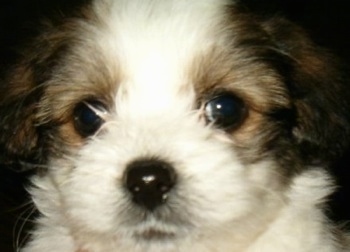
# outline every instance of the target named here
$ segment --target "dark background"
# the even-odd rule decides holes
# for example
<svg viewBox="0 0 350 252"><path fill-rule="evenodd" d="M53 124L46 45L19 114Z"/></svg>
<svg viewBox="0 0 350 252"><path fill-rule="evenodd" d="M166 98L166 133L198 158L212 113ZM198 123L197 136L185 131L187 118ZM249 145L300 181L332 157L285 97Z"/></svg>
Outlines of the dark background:
<svg viewBox="0 0 350 252"><path fill-rule="evenodd" d="M343 60L346 66L350 61L350 15L346 0L267 0L242 0L247 9L251 10L261 15L273 15L277 14L285 16L302 26L307 30L316 43L330 49ZM16 53L9 49L21 43L31 36L36 34L36 22L44 16L50 16L58 11L65 12L70 11L80 4L89 0L7 0L0 2L0 77L6 69L16 58ZM20 232L24 238L26 233L21 231L23 222L31 213L27 204L28 200L27 195L23 187L27 182L28 173L13 172L10 167L0 163L0 252L13 252L13 242ZM350 207L348 203L350 199L350 150L331 167L331 171L334 175L339 185L339 191L331 197L329 215L336 221L350 220ZM24 228L29 227L32 222L28 221Z"/></svg>

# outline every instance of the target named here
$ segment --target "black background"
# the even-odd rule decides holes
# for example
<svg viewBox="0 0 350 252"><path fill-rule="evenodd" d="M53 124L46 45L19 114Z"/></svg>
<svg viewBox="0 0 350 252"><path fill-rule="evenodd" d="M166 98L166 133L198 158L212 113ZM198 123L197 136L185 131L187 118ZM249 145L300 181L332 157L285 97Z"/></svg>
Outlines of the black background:
<svg viewBox="0 0 350 252"><path fill-rule="evenodd" d="M350 18L350 9L347 5L347 1L331 0L242 0L246 8L262 15L273 15L277 14L285 16L302 26L307 30L316 43L330 49L343 60L346 66L350 61ZM24 41L29 37L36 33L35 27L37 21L44 16L50 16L58 10L63 12L72 10L81 3L88 0L9 0L0 2L0 77L10 63L14 61L16 54L10 48ZM4 165L0 165L0 252L13 252L12 246L13 236L13 226L20 213L26 209L23 205L27 198L23 185L26 181L27 174L20 174L13 172ZM350 220L350 207L348 203L350 199L350 150L339 161L335 163L331 170L338 182L339 186L338 192L332 197L329 214L336 221ZM21 226L21 221L16 226L16 237Z"/></svg>

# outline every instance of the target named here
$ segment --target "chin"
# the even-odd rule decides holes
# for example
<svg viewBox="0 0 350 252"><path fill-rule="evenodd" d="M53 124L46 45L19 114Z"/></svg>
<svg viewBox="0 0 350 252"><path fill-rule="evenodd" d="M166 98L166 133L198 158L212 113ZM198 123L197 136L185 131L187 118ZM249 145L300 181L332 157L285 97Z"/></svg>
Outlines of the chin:
<svg viewBox="0 0 350 252"><path fill-rule="evenodd" d="M29 241L20 251L27 252L149 252L226 251L249 252L338 252L350 250L349 236L326 217L327 201L335 186L326 169L328 164L346 148L350 134L349 127L350 96L344 77L332 55L315 45L299 27L282 18L260 19L247 12L236 3L224 0L141 0L95 0L69 15L62 15L54 21L44 23L38 36L21 49L21 56L1 85L0 103L1 155L9 161L36 168L29 191L33 202L39 213Z"/></svg>

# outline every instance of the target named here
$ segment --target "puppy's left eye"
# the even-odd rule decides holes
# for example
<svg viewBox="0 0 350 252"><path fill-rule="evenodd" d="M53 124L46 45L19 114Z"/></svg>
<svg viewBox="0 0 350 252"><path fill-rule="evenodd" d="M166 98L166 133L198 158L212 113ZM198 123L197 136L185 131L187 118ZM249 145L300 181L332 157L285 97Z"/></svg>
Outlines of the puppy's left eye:
<svg viewBox="0 0 350 252"><path fill-rule="evenodd" d="M246 114L246 108L244 102L239 98L233 94L225 92L215 96L206 103L204 108L205 110L205 116L208 123L212 123L218 127L225 130L229 130L239 126L243 119Z"/></svg>
<svg viewBox="0 0 350 252"><path fill-rule="evenodd" d="M75 128L81 136L86 137L93 135L101 126L104 122L103 118L101 117L105 110L103 105L100 103L96 101L85 101L87 102L82 102L77 105L74 111L74 124Z"/></svg>

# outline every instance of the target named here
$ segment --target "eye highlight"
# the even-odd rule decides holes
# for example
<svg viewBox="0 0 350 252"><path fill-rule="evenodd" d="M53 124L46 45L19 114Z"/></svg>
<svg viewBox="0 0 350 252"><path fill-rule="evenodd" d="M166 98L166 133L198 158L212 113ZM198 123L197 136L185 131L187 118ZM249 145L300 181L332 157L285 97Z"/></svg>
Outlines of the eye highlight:
<svg viewBox="0 0 350 252"><path fill-rule="evenodd" d="M225 130L229 130L234 128L240 125L246 115L246 108L244 102L239 98L233 94L228 92L224 92L214 96L212 99L207 101L204 107L204 111L207 122L212 124L220 128Z"/></svg>
<svg viewBox="0 0 350 252"><path fill-rule="evenodd" d="M74 110L74 124L75 128L80 135L84 137L90 136L97 132L97 130L101 127L104 122L104 120L102 117L106 110L104 105L97 101L83 101L76 106Z"/></svg>

